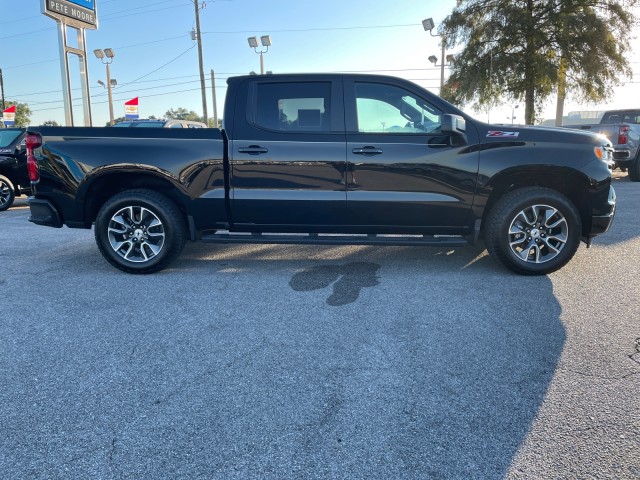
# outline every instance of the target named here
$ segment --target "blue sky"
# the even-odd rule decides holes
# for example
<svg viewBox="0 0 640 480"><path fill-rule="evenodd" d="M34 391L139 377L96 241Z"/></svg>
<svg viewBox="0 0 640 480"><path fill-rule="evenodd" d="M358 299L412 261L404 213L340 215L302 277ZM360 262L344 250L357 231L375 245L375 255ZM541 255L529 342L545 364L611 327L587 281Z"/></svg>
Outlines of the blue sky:
<svg viewBox="0 0 640 480"><path fill-rule="evenodd" d="M259 57L247 44L247 36L271 35L273 45L265 55L265 69L278 73L354 71L389 74L407 78L437 93L440 73L426 58L433 54L439 56L439 42L422 29L421 20L432 16L437 26L454 6L456 0L375 2L360 0L310 2L287 0L208 0L201 13L204 65L207 76L207 103L212 117L212 101L209 71L215 69L219 116L222 112L227 77L259 70ZM168 109L182 107L202 113L197 50L188 32L195 26L193 1L189 0L95 0L98 9L99 29L87 31L87 50L114 48L116 56L111 67L111 75L119 84L114 90L114 115L124 116L124 102L139 95L141 116L163 116ZM28 103L33 113L31 120L34 125L49 119L64 123L58 41L55 21L41 14L41 0L0 0L0 67L4 72L5 98ZM105 66L91 53L88 60L94 125L103 126L109 118L106 90L96 82L106 80ZM640 98L640 82L619 89L614 99L606 105L584 106L569 102L565 111L580 109L601 109L628 106L629 98ZM511 113L511 104L498 106L491 112L491 122L506 122ZM640 48L635 48L633 66L640 79ZM72 56L72 86L77 87L77 63ZM522 120L523 106L516 110L517 122ZM551 103L544 116L554 116L554 108ZM468 112L486 121L487 113ZM81 125L81 108L75 108L74 113ZM80 100L80 90L73 90L76 102Z"/></svg>

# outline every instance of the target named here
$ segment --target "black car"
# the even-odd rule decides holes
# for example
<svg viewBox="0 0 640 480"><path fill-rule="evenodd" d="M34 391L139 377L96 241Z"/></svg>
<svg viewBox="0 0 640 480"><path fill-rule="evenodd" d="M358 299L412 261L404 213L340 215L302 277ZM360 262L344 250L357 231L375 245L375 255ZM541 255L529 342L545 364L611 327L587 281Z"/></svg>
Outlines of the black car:
<svg viewBox="0 0 640 480"><path fill-rule="evenodd" d="M0 129L0 211L6 210L13 204L15 197L24 194L30 194L31 191L26 164L26 150L24 146L24 129L10 129Z"/></svg>

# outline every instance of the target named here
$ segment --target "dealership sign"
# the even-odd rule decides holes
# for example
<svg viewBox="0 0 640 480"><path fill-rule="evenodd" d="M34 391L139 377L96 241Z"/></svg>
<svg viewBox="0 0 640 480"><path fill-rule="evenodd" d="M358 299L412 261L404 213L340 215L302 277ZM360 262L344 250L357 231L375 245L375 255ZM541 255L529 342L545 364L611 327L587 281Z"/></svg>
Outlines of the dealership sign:
<svg viewBox="0 0 640 480"><path fill-rule="evenodd" d="M6 127L13 126L15 123L16 110L16 106L15 105L3 110L3 114L2 119Z"/></svg>
<svg viewBox="0 0 640 480"><path fill-rule="evenodd" d="M42 9L42 13L63 23L77 28L92 29L98 29L98 24L96 6L96 0L43 0Z"/></svg>
<svg viewBox="0 0 640 480"><path fill-rule="evenodd" d="M139 105L139 99L140 98L136 97L131 100L125 102L125 119L139 119L139 113L138 109Z"/></svg>

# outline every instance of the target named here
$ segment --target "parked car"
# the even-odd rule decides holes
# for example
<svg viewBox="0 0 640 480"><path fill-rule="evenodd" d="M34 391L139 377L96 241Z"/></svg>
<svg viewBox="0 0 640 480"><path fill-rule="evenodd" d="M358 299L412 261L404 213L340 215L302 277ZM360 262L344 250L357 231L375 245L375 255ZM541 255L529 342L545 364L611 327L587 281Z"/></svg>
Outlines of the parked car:
<svg viewBox="0 0 640 480"><path fill-rule="evenodd" d="M135 120L130 120L119 122L113 125L113 127L131 127L154 128L207 128L206 123L195 121L171 119L137 119Z"/></svg>
<svg viewBox="0 0 640 480"><path fill-rule="evenodd" d="M575 125L570 125L565 128L570 128L586 130L606 136L612 143L614 147L614 152L613 157L616 167L628 171L629 176L632 181L636 182L640 181L640 109L632 109L614 110L605 112L599 124Z"/></svg>
<svg viewBox="0 0 640 480"><path fill-rule="evenodd" d="M608 230L614 217L616 197L611 182L611 143L602 136L567 129L487 125L472 118L442 99L406 80L386 76L301 74L297 75L252 75L228 79L224 129L144 129L144 133L126 128L32 128L26 136L34 195L29 201L32 223L53 227L94 228L96 241L104 258L117 268L130 273L152 273L165 267L179 255L187 238L213 243L292 243L376 245L401 245L453 247L476 242L481 234L490 254L516 273L531 275L545 274L561 268L573 257L582 239L589 246L593 237Z"/></svg>
<svg viewBox="0 0 640 480"><path fill-rule="evenodd" d="M19 128L4 128L0 130L0 211L6 210L13 204L15 197L24 194L30 194L31 190L31 184L27 173L26 162L26 151L24 147L24 130Z"/></svg>

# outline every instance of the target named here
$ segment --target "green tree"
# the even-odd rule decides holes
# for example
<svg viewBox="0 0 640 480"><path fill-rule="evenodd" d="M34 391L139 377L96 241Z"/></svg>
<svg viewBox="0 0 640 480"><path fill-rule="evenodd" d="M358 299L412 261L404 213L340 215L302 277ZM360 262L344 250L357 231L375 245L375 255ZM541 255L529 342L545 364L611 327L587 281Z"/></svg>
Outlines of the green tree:
<svg viewBox="0 0 640 480"><path fill-rule="evenodd" d="M198 115L195 111L191 110L187 110L186 108L178 108L176 109L172 109L168 110L165 114L166 118L181 120L197 121L206 123L203 118L203 117Z"/></svg>
<svg viewBox="0 0 640 480"><path fill-rule="evenodd" d="M56 127L61 125L56 121L54 120L48 120L44 122L43 121L42 126L51 126Z"/></svg>
<svg viewBox="0 0 640 480"><path fill-rule="evenodd" d="M631 69L625 55L629 50L629 33L635 21L633 10L640 2L636 0L459 0L456 7L443 23L442 28L448 48L463 44L463 50L457 55L442 95L454 103L472 104L477 110L492 105L501 99L525 102L525 120L527 124L534 124L537 111L554 91L563 89L589 101L603 101L611 94L613 86L619 84L622 77L631 75Z"/></svg>
<svg viewBox="0 0 640 480"><path fill-rule="evenodd" d="M30 116L32 113L27 104L23 103L15 102L8 99L5 103L7 108L15 105L16 107L15 126L20 127L25 127L30 125Z"/></svg>

